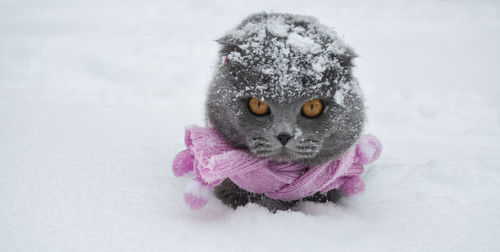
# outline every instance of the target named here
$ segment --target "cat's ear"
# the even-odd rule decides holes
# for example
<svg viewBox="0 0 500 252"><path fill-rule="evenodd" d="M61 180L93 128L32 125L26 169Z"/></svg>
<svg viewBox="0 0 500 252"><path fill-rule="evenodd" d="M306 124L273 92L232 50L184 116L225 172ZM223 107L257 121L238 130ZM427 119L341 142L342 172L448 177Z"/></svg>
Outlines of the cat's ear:
<svg viewBox="0 0 500 252"><path fill-rule="evenodd" d="M351 48L347 48L342 54L339 54L332 56L337 59L342 67L347 68L351 68L354 64L353 65L353 61L357 56L357 55Z"/></svg>
<svg viewBox="0 0 500 252"><path fill-rule="evenodd" d="M330 54L329 56L330 60L338 62L342 68L350 72L352 67L354 66L353 61L357 56L352 49L348 48L342 53L340 54ZM337 78L339 73L339 69L333 68L327 68L323 73L322 81L328 80L329 79L333 80Z"/></svg>
<svg viewBox="0 0 500 252"><path fill-rule="evenodd" d="M237 40L233 38L234 37L230 35L226 35L216 40L215 41L221 45L221 49L219 51L220 55L226 56L230 54L232 52L241 52L241 50L239 46L237 45L239 44Z"/></svg>
<svg viewBox="0 0 500 252"><path fill-rule="evenodd" d="M233 43L232 40L233 40L231 35L230 34L226 34L228 35L225 35L215 40L218 43L223 46L228 44L232 44Z"/></svg>

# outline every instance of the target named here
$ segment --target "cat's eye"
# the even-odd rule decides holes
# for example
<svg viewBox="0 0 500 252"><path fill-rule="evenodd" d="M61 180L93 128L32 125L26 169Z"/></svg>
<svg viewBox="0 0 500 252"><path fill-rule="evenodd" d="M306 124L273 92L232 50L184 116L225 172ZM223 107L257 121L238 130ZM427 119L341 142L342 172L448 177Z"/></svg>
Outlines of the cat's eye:
<svg viewBox="0 0 500 252"><path fill-rule="evenodd" d="M323 105L321 101L318 99L314 99L307 101L302 107L302 111L303 115L307 117L312 118L319 116L323 109Z"/></svg>
<svg viewBox="0 0 500 252"><path fill-rule="evenodd" d="M254 115L262 116L268 114L269 112L269 105L265 102L259 99L253 97L249 100L248 105L251 111Z"/></svg>

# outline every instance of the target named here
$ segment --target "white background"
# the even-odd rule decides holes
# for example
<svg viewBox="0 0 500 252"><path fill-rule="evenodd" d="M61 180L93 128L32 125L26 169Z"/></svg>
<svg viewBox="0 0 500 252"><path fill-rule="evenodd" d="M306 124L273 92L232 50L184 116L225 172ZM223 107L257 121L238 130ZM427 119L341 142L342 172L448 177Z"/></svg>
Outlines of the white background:
<svg viewBox="0 0 500 252"><path fill-rule="evenodd" d="M344 251L348 250L371 251L487 251L500 250L500 65L500 3L493 1L305 1L301 0L203 1L125 1L0 0L0 251ZM355 72L365 93L369 122L365 130L380 137L384 147L382 155L365 173L366 191L341 201L339 205L310 203L301 205L294 211L272 214L257 205L249 205L234 211L213 199L204 210L192 211L183 203L184 179L174 178L171 169L172 158L183 149L183 127L189 124L203 125L205 93L217 61L215 40L247 15L262 10L284 11L315 16L323 23L333 27L359 55Z"/></svg>

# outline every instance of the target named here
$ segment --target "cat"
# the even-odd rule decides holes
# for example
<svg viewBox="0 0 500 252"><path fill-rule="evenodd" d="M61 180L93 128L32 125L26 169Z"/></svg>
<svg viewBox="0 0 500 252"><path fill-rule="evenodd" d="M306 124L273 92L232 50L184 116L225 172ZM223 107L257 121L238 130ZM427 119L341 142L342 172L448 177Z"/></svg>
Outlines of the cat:
<svg viewBox="0 0 500 252"><path fill-rule="evenodd" d="M356 56L352 49L343 42L336 33L313 17L283 13L258 13L249 16L236 27L216 41L222 46L219 52L220 60L209 88L206 106L207 123L235 147L247 150L256 156L269 158L278 162L297 162L309 167L335 160L357 142L362 132L365 120L363 99L357 80L352 76L353 60ZM261 205L272 211L289 209L300 200L309 200L318 202L337 201L342 197L336 188L325 194L320 193L294 201L281 201L241 189L228 178L214 189L215 195L225 204L235 208L251 202Z"/></svg>

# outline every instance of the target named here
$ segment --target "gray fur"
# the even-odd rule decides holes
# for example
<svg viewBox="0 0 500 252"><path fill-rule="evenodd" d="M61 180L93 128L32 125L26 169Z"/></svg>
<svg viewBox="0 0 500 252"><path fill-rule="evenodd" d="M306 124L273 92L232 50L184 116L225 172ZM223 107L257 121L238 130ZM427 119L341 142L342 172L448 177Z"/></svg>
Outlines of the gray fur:
<svg viewBox="0 0 500 252"><path fill-rule="evenodd" d="M364 109L362 97L358 84L352 74L352 60L356 55L336 35L333 31L327 29L311 17L274 13L259 13L249 17L218 41L221 45L220 57L224 58L236 51L238 57L229 57L229 62L219 64L209 90L206 106L208 122L226 139L236 147L248 150L257 156L266 157L283 162L298 162L310 167L336 159L357 141L362 131L364 123ZM331 60L320 74L307 70L313 67L308 63L309 55L293 51L285 58L272 56L270 51L266 51L270 44L279 42L282 50L287 44L287 39L266 31L264 39L260 38L258 42L263 44L257 53L248 48L249 41L256 41L253 34L242 34L241 30L249 24L261 24L277 18L289 27L302 27L304 37L311 36L323 49L334 43L338 51L317 51L315 57L322 57ZM235 205L243 205L249 202L256 202L270 209L286 209L294 202L285 203L243 191L231 182L222 183L215 193L224 203L231 202L231 197L248 198ZM308 118L302 115L301 110L303 104L312 99L320 99L325 106L321 115L315 118ZM271 113L264 116L255 116L249 111L248 101L252 96L261 99L269 104ZM288 134L294 137L283 146L277 138L278 134ZM280 71L269 71L269 67L280 67ZM273 60L286 60L287 64Z"/></svg>

